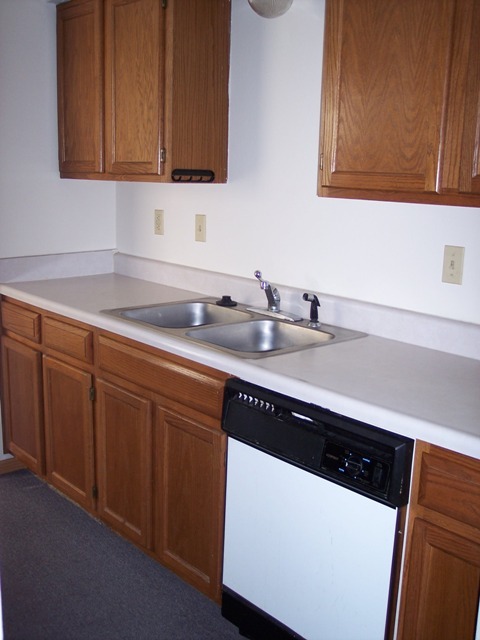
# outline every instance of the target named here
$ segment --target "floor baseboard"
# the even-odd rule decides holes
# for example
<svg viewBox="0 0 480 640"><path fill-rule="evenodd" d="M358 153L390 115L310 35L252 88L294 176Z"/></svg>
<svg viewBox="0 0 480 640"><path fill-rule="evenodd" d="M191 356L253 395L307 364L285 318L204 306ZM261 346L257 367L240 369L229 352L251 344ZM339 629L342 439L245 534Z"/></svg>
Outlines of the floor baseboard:
<svg viewBox="0 0 480 640"><path fill-rule="evenodd" d="M13 457L0 461L0 475L8 473L25 468L25 466L19 461Z"/></svg>

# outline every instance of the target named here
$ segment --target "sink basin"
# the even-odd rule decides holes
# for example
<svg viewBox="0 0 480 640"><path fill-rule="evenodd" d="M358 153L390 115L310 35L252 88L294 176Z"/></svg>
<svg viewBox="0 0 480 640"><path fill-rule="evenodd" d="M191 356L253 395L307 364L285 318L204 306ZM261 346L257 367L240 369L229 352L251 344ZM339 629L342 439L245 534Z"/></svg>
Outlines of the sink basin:
<svg viewBox="0 0 480 640"><path fill-rule="evenodd" d="M295 350L312 347L329 341L335 338L334 334L320 330L315 330L302 326L269 319L263 320L253 320L226 325L209 327L188 331L186 335L197 340L230 350L255 354L262 354L268 352Z"/></svg>
<svg viewBox="0 0 480 640"><path fill-rule="evenodd" d="M248 318L252 315L234 308L217 306L214 302L196 301L160 304L141 307L113 310L109 312L120 317L162 328L185 328L239 321L244 317Z"/></svg>
<svg viewBox="0 0 480 640"><path fill-rule="evenodd" d="M308 328L308 319L290 323L282 314L272 319L272 312L257 310L240 304L236 307L225 307L217 305L215 298L201 298L192 300L103 310L104 313L153 329L223 351L243 358L254 359L283 354L358 338L367 335L360 332L323 324L320 329Z"/></svg>

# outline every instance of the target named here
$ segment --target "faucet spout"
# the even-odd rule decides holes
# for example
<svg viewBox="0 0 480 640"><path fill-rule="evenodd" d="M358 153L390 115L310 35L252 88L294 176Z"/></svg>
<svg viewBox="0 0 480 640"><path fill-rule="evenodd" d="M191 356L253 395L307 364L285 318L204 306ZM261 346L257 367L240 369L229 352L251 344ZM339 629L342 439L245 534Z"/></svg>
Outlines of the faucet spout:
<svg viewBox="0 0 480 640"><path fill-rule="evenodd" d="M262 275L260 271L256 270L253 275L259 280L261 288L265 293L267 298L268 306L268 310L274 312L280 312L280 302L281 298L277 288L273 288L268 281L262 279Z"/></svg>

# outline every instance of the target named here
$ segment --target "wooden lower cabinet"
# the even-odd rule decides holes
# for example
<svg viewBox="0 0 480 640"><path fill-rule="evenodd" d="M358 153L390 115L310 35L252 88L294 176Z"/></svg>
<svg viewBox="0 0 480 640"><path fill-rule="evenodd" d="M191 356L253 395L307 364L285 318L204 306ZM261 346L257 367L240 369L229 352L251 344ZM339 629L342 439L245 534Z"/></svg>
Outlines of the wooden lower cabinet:
<svg viewBox="0 0 480 640"><path fill-rule="evenodd" d="M92 374L48 356L44 356L43 365L45 424L46 456L46 471L48 481L83 507L91 511L94 506L94 492L93 419Z"/></svg>
<svg viewBox="0 0 480 640"><path fill-rule="evenodd" d="M152 514L152 403L148 399L103 380L97 380L96 392L97 396L96 448L97 456L98 502L97 507L99 516L119 532L148 550L151 546Z"/></svg>
<svg viewBox="0 0 480 640"><path fill-rule="evenodd" d="M45 470L44 437L42 401L42 370L41 353L33 348L4 336L2 340L3 400L3 412L5 424L5 447L31 470L38 475L43 475Z"/></svg>
<svg viewBox="0 0 480 640"><path fill-rule="evenodd" d="M476 631L480 588L480 461L417 441L407 539L407 547L400 608L398 640L473 640Z"/></svg>
<svg viewBox="0 0 480 640"><path fill-rule="evenodd" d="M6 448L31 470L155 558L215 601L220 601L224 508L226 435L221 429L224 384L228 374L50 312L5 297L1 300L2 404Z"/></svg>
<svg viewBox="0 0 480 640"><path fill-rule="evenodd" d="M214 600L219 600L220 596L223 525L222 511L219 507L224 502L225 440L224 434L197 422L157 407L155 439L156 492L155 503L155 552L161 562Z"/></svg>

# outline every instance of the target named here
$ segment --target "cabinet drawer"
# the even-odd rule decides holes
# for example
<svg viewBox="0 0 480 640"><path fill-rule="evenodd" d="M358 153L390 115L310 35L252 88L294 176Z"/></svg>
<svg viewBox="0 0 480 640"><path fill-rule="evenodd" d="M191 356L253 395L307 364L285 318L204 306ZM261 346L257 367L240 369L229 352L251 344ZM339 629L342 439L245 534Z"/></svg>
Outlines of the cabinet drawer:
<svg viewBox="0 0 480 640"><path fill-rule="evenodd" d="M4 330L32 340L33 342L40 343L41 339L41 317L39 312L33 311L5 301L2 304L2 322Z"/></svg>
<svg viewBox="0 0 480 640"><path fill-rule="evenodd" d="M448 451L438 447L431 446L422 454L419 484L418 504L461 522L480 528L480 462L474 459Z"/></svg>
<svg viewBox="0 0 480 640"><path fill-rule="evenodd" d="M68 355L87 363L92 363L93 359L93 334L91 330L46 316L43 322L43 338L45 347L49 347L64 354Z"/></svg>
<svg viewBox="0 0 480 640"><path fill-rule="evenodd" d="M152 351L143 350L129 344L124 344L104 335L100 335L98 341L98 361L100 369L113 374L185 405L212 417L220 418L222 411L224 384L228 375L216 370L198 365L194 367L182 359L168 355L168 357Z"/></svg>

